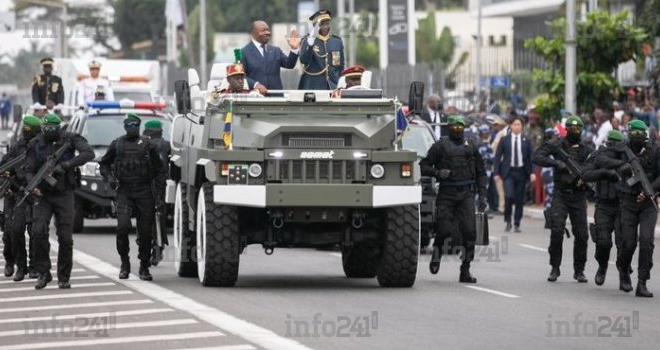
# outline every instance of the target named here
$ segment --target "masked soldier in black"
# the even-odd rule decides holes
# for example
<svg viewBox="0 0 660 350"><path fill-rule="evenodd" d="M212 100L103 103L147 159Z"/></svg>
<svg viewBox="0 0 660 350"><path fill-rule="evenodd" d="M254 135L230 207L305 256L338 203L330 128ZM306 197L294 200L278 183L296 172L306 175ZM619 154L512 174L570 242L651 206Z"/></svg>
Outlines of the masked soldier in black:
<svg viewBox="0 0 660 350"><path fill-rule="evenodd" d="M449 116L448 121L449 136L439 140L430 148L426 157L420 161L421 170L423 175L437 177L440 187L437 199L437 208L439 215L434 246L434 252L429 267L432 274L437 274L442 256L445 240L450 237L450 233L444 228L453 226L456 221L462 237L462 262L459 281L463 283L476 283L477 279L470 274L470 264L474 257L476 235L475 200L475 190L479 197L478 204L480 210L485 210L486 206L487 179L484 162L477 148L471 141L464 138L465 122L461 116Z"/></svg>
<svg viewBox="0 0 660 350"><path fill-rule="evenodd" d="M28 225L28 235L32 235L31 220L32 206L26 200L20 207L16 207L16 196L20 189L26 185L24 162L5 173L0 175L7 178L11 182L5 194L4 201L4 222L3 239L5 255L5 276L10 277L14 275L14 281L19 282L23 280L28 272L27 257L25 246L25 237L26 225ZM19 157L27 152L28 144L41 130L41 121L34 116L26 115L23 119L22 135L2 159L0 165ZM34 266L34 260L33 239L30 239L29 247L30 277L36 278L36 272L33 272ZM17 267L14 274L14 263Z"/></svg>
<svg viewBox="0 0 660 350"><path fill-rule="evenodd" d="M52 101L53 106L64 103L64 92L62 84L62 79L58 76L52 74L54 60L51 58L45 58L40 61L44 73L40 75L36 75L32 84L32 97L33 103L39 103L46 106L48 101Z"/></svg>
<svg viewBox="0 0 660 350"><path fill-rule="evenodd" d="M84 138L77 134L70 133L60 129L61 120L55 114L49 114L44 117L42 129L42 133L30 141L27 155L26 178L29 183L39 170L58 149L66 146L66 151L60 159L52 174L56 182L53 186L43 180L40 185L32 194L36 197L33 209L33 235L35 242L35 267L39 275L35 289L45 288L48 283L53 280L50 272L51 265L50 258L49 227L52 216L55 215L56 231L59 246L57 267L58 285L59 289L66 289L71 287L69 281L72 266L74 201L74 190L78 185L77 168L94 159L95 155L93 150Z"/></svg>
<svg viewBox="0 0 660 350"><path fill-rule="evenodd" d="M584 168L583 180L589 182L595 182L596 197L596 206L594 216L594 223L590 228L592 240L596 245L595 252L595 258L599 265L595 278L595 283L599 286L603 285L605 280L612 246L612 232L614 232L614 240L617 250L617 257L620 252L621 245L620 214L619 198L617 186L619 179L617 169L626 162L614 158L623 142L623 135L617 130L610 130L607 135L607 140L598 150L593 152L589 157Z"/></svg>
<svg viewBox="0 0 660 350"><path fill-rule="evenodd" d="M638 282L635 296L642 297L653 297L653 293L647 289L646 282L650 277L650 271L653 265L654 232L658 214L657 209L654 205L655 198L650 198L646 196L639 181L631 186L625 181L633 175L629 160L623 149L612 158L624 161L618 170L622 178L619 187L621 199L621 211L620 215L622 235L622 247L617 259L617 267L619 271L620 283L620 291L629 292L633 290L630 275L630 266L638 241L639 244ZM642 120L634 120L629 123L629 140L627 145L641 162L645 174L656 192L660 188L660 149L657 144L649 142L647 135L647 126Z"/></svg>
<svg viewBox="0 0 660 350"><path fill-rule="evenodd" d="M584 272L587 256L588 232L586 192L587 188L580 178L581 174L572 175L567 168L567 161L560 153L561 148L582 167L593 149L580 141L583 123L580 118L572 116L566 119L565 125L567 132L566 138L555 143L547 142L541 145L532 158L533 163L543 167L554 167L554 191L551 209L551 234L549 250L551 271L547 280L551 282L556 281L560 274L560 268L563 252L562 248L566 219L570 218L575 241L573 250L574 270L574 279L581 283L587 282Z"/></svg>
<svg viewBox="0 0 660 350"><path fill-rule="evenodd" d="M162 122L156 119L147 121L144 125L144 130L143 135L148 136L159 155L162 162L165 174L168 175L169 163L169 159L171 152L171 147L169 142L162 138L163 131L162 126ZM162 247L157 245L154 238L151 265L156 266L163 260L162 251ZM166 213L165 208L161 207L156 210L162 210L161 220L160 224L162 229L166 228ZM164 188L155 188L159 193L157 198L164 198ZM163 245L167 245L168 243L166 234L162 234ZM157 236L157 230L153 228L153 234Z"/></svg>
<svg viewBox="0 0 660 350"><path fill-rule="evenodd" d="M164 200L159 193L153 193L152 180L157 182L156 188L164 188L165 175L160 157L148 137L139 135L141 120L137 115L129 113L124 120L125 135L113 141L100 162L100 172L106 182L118 184L116 199L117 203L117 249L121 259L119 279L128 279L130 272L129 245L128 235L131 230L131 217L134 210L136 215L139 252L138 257L140 261L139 278L148 281L152 280L152 276L149 271L152 245L152 227L154 223L155 205L164 206Z"/></svg>

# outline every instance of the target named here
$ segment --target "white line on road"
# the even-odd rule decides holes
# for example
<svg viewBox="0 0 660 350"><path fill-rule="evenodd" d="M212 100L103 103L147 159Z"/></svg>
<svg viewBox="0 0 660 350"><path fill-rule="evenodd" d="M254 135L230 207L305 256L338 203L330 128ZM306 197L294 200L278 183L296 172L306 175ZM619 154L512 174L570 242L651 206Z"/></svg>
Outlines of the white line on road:
<svg viewBox="0 0 660 350"><path fill-rule="evenodd" d="M28 301L45 300L52 299L75 298L79 298L77 297L86 298L97 296L124 295L129 295L134 293L127 290L125 291L96 292L79 293L65 294L49 294L36 296L5 298L0 299L0 303L9 303L21 301Z"/></svg>
<svg viewBox="0 0 660 350"><path fill-rule="evenodd" d="M28 307L10 308L0 308L0 313L22 312L33 311L51 310L60 309L71 309L89 307L104 307L109 306L132 305L150 304L155 303L151 300L147 299L140 299L138 300L126 300L106 302L88 303L68 304L46 305Z"/></svg>
<svg viewBox="0 0 660 350"><path fill-rule="evenodd" d="M486 288L474 286L464 286L466 287L475 290L493 294L509 298L519 298L521 297L513 294L511 294L502 292Z"/></svg>
<svg viewBox="0 0 660 350"><path fill-rule="evenodd" d="M108 263L74 248L73 256L75 260L82 265L112 280L129 287L145 296L155 299L175 308L193 315L221 329L267 349L275 349L306 350L311 349L296 341L280 336L270 330L266 329L204 304L153 283L140 282L135 275L133 280L119 280L117 276L117 268Z"/></svg>
<svg viewBox="0 0 660 350"><path fill-rule="evenodd" d="M44 343L33 343L5 346L0 346L0 350L18 350L41 349L47 349L57 347L71 347L82 346L103 345L129 343L178 340L204 338L224 336L221 332L213 331L208 332L203 332L176 334L157 335L147 336L141 336L114 338L102 338L87 340L59 341Z"/></svg>
<svg viewBox="0 0 660 350"><path fill-rule="evenodd" d="M178 350L255 350L256 348L250 345L228 345L226 346L207 347L199 348L189 348L175 349Z"/></svg>
<svg viewBox="0 0 660 350"><path fill-rule="evenodd" d="M519 246L530 249L542 252L547 252L547 249L546 249L539 247L531 245L525 244L518 244Z"/></svg>
<svg viewBox="0 0 660 350"><path fill-rule="evenodd" d="M25 322L44 321L56 319L58 320L73 319L101 317L113 317L137 315L142 315L160 313L171 312L176 310L169 308L157 308L155 309L146 309L122 311L109 311L96 313L78 314L62 315L56 314L48 316L38 317L31 317L8 319L4 319L0 320L0 324Z"/></svg>
<svg viewBox="0 0 660 350"><path fill-rule="evenodd" d="M84 275L82 276L74 276L70 277L70 280L81 280L96 279L100 279L100 276L92 275ZM23 283L28 283L33 282L31 283L36 283L37 279L29 279L27 278L21 281L17 282L16 282L10 279L11 280L0 281L0 284L4 284Z"/></svg>
<svg viewBox="0 0 660 350"><path fill-rule="evenodd" d="M179 319L177 320L153 321L112 324L106 327L112 330L119 329L145 328L154 327L161 327L179 325L197 324L198 321L191 319ZM28 328L19 330L0 332L0 337L5 337L21 335L28 335L26 336L35 335L49 335L54 336L62 333L62 328L58 326L54 328L39 328L36 324L33 330ZM99 331L108 330L105 328L100 328L95 325L90 326L89 331Z"/></svg>
<svg viewBox="0 0 660 350"><path fill-rule="evenodd" d="M112 282L102 282L100 283L96 283L76 284L72 284L72 289L83 288L89 288L100 287L115 286L116 284ZM7 293L21 291L35 291L34 287L22 287L18 288L8 288L0 289L0 293ZM54 284L51 284L44 289L58 289L58 285Z"/></svg>

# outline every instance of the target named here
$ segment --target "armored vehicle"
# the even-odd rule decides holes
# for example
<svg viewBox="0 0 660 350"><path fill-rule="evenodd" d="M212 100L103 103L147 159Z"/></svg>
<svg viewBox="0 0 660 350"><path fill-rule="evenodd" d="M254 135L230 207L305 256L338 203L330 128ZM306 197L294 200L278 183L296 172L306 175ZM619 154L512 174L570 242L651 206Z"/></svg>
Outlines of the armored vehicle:
<svg viewBox="0 0 660 350"><path fill-rule="evenodd" d="M341 98L330 98L330 91L280 91L276 97L257 97L245 95L227 95L211 100L200 88L196 71L190 69L188 81L178 81L175 86L179 115L174 119L170 141L172 146L171 169L172 180L168 182L167 201L174 204L174 243L177 254L175 265L180 276L197 277L204 286L233 286L237 281L241 254L248 244L261 244L268 255L277 247L315 247L338 243L341 247L343 270L348 278L376 278L382 287L409 287L414 284L419 254L420 226L419 204L422 196L416 152L402 149L400 134L397 130L396 101L382 97L381 90L344 91Z"/></svg>

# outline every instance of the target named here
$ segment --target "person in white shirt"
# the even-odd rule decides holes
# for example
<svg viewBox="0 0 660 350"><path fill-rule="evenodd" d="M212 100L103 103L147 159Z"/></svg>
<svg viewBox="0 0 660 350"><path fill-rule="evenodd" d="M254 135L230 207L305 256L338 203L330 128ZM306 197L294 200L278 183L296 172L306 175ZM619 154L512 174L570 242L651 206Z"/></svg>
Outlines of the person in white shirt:
<svg viewBox="0 0 660 350"><path fill-rule="evenodd" d="M443 103L441 97L435 94L431 94L433 95L428 96L426 103L427 108L422 112L421 119L430 124L435 134L437 139L439 139L443 136L447 136L447 132L446 127L447 117L444 113Z"/></svg>
<svg viewBox="0 0 660 350"><path fill-rule="evenodd" d="M594 144L596 149L598 149L602 143L606 141L608 132L614 129L613 128L611 120L616 119L613 115L608 113L605 113L600 116L604 120L600 126L598 130L597 134L594 139Z"/></svg>
<svg viewBox="0 0 660 350"><path fill-rule="evenodd" d="M97 61L91 61L88 66L90 73L90 77L85 79L80 82L77 99L77 103L80 107L86 105L86 103L94 101L96 92L100 89L104 92L105 100L114 101L114 96L113 91L108 80L100 77L101 64Z"/></svg>

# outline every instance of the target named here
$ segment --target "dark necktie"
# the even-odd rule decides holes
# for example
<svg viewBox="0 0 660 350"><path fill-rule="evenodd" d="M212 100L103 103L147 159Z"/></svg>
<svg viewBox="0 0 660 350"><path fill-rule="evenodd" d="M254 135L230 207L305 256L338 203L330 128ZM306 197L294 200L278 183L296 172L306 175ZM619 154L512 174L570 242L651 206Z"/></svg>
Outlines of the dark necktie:
<svg viewBox="0 0 660 350"><path fill-rule="evenodd" d="M518 147L518 136L514 136L514 151L513 149L514 155L514 167L516 167L516 168L520 166L519 160Z"/></svg>
<svg viewBox="0 0 660 350"><path fill-rule="evenodd" d="M264 44L261 45L262 48L263 56L265 56L267 51L266 49L266 45Z"/></svg>

